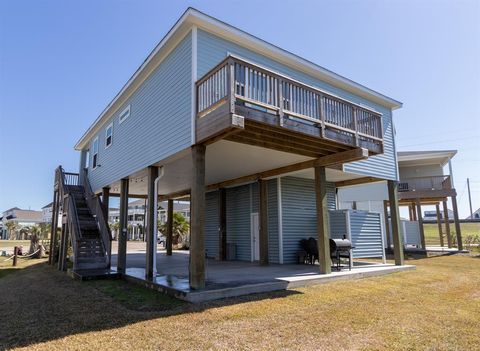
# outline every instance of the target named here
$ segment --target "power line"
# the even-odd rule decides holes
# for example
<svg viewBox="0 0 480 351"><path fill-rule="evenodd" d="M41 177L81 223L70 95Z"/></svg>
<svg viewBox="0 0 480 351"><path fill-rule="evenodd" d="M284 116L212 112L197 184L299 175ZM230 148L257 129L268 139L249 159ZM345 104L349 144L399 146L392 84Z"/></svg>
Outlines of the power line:
<svg viewBox="0 0 480 351"><path fill-rule="evenodd" d="M470 137L460 138L450 139L446 139L438 141L429 142L423 143L414 144L406 145L401 145L401 147L409 147L427 145L436 144L441 143L458 141L463 140L478 139L478 136L472 136Z"/></svg>

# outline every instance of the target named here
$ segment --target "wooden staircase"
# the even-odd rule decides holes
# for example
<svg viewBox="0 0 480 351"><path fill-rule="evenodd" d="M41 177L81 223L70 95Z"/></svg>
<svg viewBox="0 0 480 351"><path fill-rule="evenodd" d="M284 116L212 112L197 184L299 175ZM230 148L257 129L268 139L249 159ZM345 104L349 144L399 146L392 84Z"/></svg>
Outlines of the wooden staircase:
<svg viewBox="0 0 480 351"><path fill-rule="evenodd" d="M87 175L80 181L79 173L65 173L60 166L56 171L55 191L59 194L55 213L62 209L62 233L58 249L58 261L59 269L66 270L66 260L68 248L70 242L73 252L73 271L96 271L110 269L111 235L100 198L92 192ZM55 251L56 238L54 238L51 252Z"/></svg>

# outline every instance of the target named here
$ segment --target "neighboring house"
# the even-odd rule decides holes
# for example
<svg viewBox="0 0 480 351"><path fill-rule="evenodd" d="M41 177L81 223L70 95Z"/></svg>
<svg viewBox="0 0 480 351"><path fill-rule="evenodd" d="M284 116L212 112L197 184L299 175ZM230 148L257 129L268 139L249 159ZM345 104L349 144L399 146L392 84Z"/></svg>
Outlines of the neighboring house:
<svg viewBox="0 0 480 351"><path fill-rule="evenodd" d="M437 212L435 211L424 211L424 213L423 220L429 222L429 221L436 222L437 222ZM447 218L453 218L454 214L454 213L452 210L448 209L448 213ZM440 219L443 220L444 220L443 209L440 209Z"/></svg>
<svg viewBox="0 0 480 351"><path fill-rule="evenodd" d="M448 246L452 247L449 220L454 219L459 247L461 247L461 236L456 198L456 191L453 184L453 178L451 160L457 152L456 150L435 150L431 151L418 151L398 152L398 164L400 179L398 196L401 206L408 206L409 220L402 220L401 229L403 233L405 245L426 248L423 230L423 222L421 206L437 206L432 220L429 212L425 211L429 214L429 220L444 221L446 225L445 232L439 227L440 245L444 245L443 234L446 234ZM384 241L387 247L392 243L388 233L390 226L385 226L385 205L388 199L388 192L385 183L377 182L372 178L372 183L364 185L352 185L339 190L338 194L339 206L345 208L367 209L381 213L382 217ZM447 210L447 202L450 198L454 210ZM448 173L444 170L448 164ZM446 212L448 216L442 216Z"/></svg>
<svg viewBox="0 0 480 351"><path fill-rule="evenodd" d="M50 203L46 205L47 206L42 207L42 222L47 223L51 223L52 219L52 214L53 202Z"/></svg>
<svg viewBox="0 0 480 351"><path fill-rule="evenodd" d="M478 209L474 212L473 213L472 215L467 217L466 219L472 220L470 219L476 220L480 220L480 208Z"/></svg>
<svg viewBox="0 0 480 351"><path fill-rule="evenodd" d="M190 282L191 288L202 288L205 282L205 256L268 263L296 263L301 238L318 237L321 255L320 272L330 272L328 238L347 236L354 242L354 257L380 257L384 255L379 214L369 211L339 210L336 205L336 188L352 182L368 182L373 178L387 181L392 190L398 177L394 136L393 111L401 107L401 103L196 10L188 9L108 106L83 135L74 147L80 152L80 177L60 185L59 193L69 193L71 185L83 184L107 201L110 196L120 196L121 208L127 213L128 198L147 198L147 233L154 233L153 213L157 190L160 200L190 198L191 204ZM121 235L119 245L118 272L125 272L125 252ZM153 275L153 249L147 247L146 277ZM401 265L401 251L397 251L396 262ZM123 225L127 226L127 218L118 218Z"/></svg>
<svg viewBox="0 0 480 351"><path fill-rule="evenodd" d="M129 240L144 240L143 233L144 235L146 206L146 200L140 199L128 203L128 218L127 219ZM188 221L190 218L190 204L183 202L173 202L173 211L181 213ZM167 201L159 203L158 218L163 225L166 222L167 218ZM110 208L109 210L108 223L115 223L120 221L120 210L117 208Z"/></svg>
<svg viewBox="0 0 480 351"><path fill-rule="evenodd" d="M42 211L38 211L21 209L17 207L14 207L3 212L1 219L4 228L4 232L6 232L8 222L12 222L16 223L18 227L17 232L17 239L21 238L18 235L21 228L24 227L36 225L42 222ZM10 232L5 235L10 235Z"/></svg>

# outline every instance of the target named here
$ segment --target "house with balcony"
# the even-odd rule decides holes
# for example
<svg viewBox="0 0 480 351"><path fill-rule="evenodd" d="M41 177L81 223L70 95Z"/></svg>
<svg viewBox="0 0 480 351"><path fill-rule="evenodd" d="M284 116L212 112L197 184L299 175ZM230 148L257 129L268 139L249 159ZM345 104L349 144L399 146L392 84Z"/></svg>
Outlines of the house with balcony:
<svg viewBox="0 0 480 351"><path fill-rule="evenodd" d="M463 249L457 202L456 198L457 194L453 182L452 158L456 155L457 150L432 150L428 151L402 151L397 153L398 165L400 179L398 189L399 206L407 207L408 211L407 218L400 221L400 226L404 244L408 247L415 247L425 250L427 246L425 240L422 210L422 206L435 206L434 216L428 216L428 221L434 221L438 223L439 243L441 247L446 246L451 249L455 240L452 239L450 222L453 218L453 225L455 229L456 246L459 250ZM386 184L375 179L371 179L371 184L355 185L351 181L350 185L339 190L339 207L344 208L364 209L382 213L382 229L386 248L391 247L391 226L384 220L389 217L387 208L388 204L388 193ZM453 210L448 209L448 200L451 203Z"/></svg>
<svg viewBox="0 0 480 351"><path fill-rule="evenodd" d="M112 256L106 210L111 197L120 197L119 221L121 226L115 268L120 274L127 276L126 249L129 198L146 199L147 249L143 279L151 280L160 274L169 274L168 256L172 255L169 225L166 264L155 264L156 209L159 202L167 200L167 223L172 223L173 199L189 200L191 229L189 257L185 264L186 286L193 290L202 290L215 276L211 271L206 279L206 260L218 261L217 268L228 267L228 260L258 264L266 273L269 265L297 263L301 239L312 237L317 243L319 265L314 267L316 273L331 274L329 238L345 236L356 242L353 257L381 257L384 251L378 214L368 211L337 209L336 188L352 183L360 184L376 179L387 182L392 213L395 263L403 266L403 247L398 229L397 160L392 113L403 105L398 101L194 9L189 7L111 102L74 145L80 156L79 172L69 173L59 167L55 174L54 197L57 209L62 207L64 215L62 236L51 242L59 251L59 267L64 270L68 244L72 243L74 254L74 270L85 272L91 269L109 268ZM260 274L249 274L248 279L263 279Z"/></svg>

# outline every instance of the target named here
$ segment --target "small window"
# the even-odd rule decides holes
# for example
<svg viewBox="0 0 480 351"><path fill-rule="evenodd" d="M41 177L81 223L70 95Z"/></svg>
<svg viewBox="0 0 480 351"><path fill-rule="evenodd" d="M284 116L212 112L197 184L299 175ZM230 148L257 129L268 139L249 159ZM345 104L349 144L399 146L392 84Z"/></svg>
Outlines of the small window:
<svg viewBox="0 0 480 351"><path fill-rule="evenodd" d="M94 169L97 167L98 163L98 146L99 140L98 142L98 137L96 137L93 142L92 149L92 169Z"/></svg>
<svg viewBox="0 0 480 351"><path fill-rule="evenodd" d="M129 105L120 113L119 118L119 122L120 124L128 118L130 114L130 105Z"/></svg>
<svg viewBox="0 0 480 351"><path fill-rule="evenodd" d="M113 138L113 123L110 123L107 127L105 133L105 148L107 148L112 144Z"/></svg>

